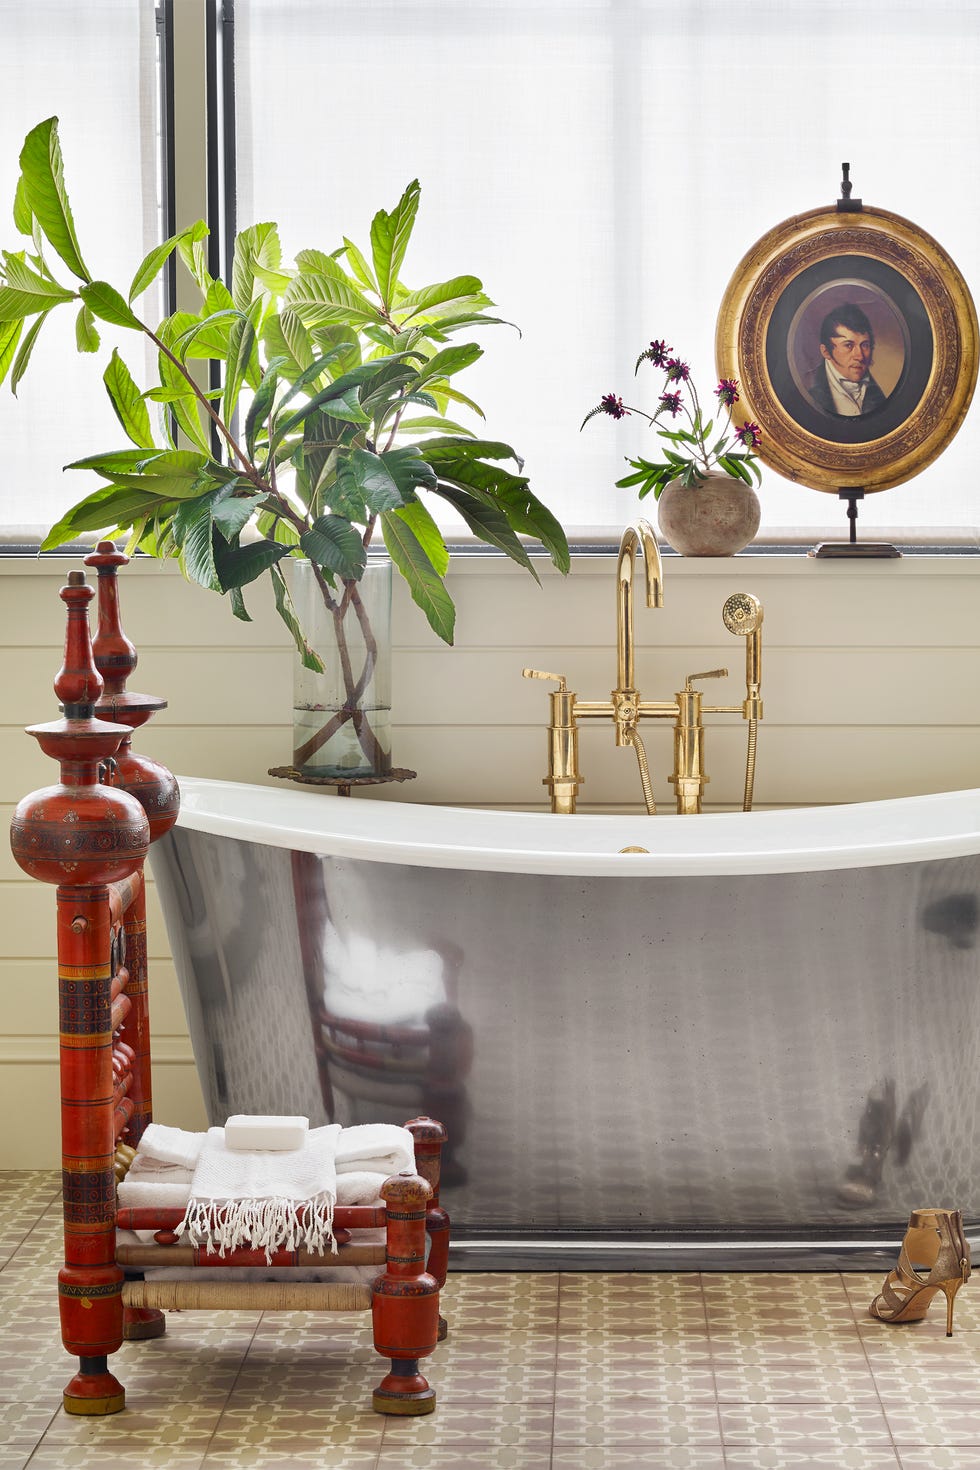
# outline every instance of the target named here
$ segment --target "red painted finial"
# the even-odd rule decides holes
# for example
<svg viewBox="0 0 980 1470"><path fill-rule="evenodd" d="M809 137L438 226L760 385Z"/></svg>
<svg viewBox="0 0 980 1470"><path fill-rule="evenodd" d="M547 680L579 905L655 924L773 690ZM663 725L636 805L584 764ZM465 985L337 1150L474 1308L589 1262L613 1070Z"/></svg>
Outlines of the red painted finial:
<svg viewBox="0 0 980 1470"><path fill-rule="evenodd" d="M113 540L98 541L95 552L85 557L85 565L96 567L98 574L98 627L93 643L95 664L104 679L106 700L111 699L123 692L128 678L136 668L138 659L135 647L121 628L117 580L117 569L128 564L130 558L117 549Z"/></svg>
<svg viewBox="0 0 980 1470"><path fill-rule="evenodd" d="M89 718L103 691L103 681L95 666L87 614L88 605L94 595L82 571L70 571L68 581L59 594L66 605L68 614L65 640L64 663L54 682L54 690L64 708L66 718Z"/></svg>

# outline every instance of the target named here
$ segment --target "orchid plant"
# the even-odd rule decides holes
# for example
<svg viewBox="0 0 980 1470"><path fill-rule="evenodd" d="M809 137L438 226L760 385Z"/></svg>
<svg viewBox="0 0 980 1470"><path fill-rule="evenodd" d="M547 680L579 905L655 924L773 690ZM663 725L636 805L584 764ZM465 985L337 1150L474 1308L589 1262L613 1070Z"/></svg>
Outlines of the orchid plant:
<svg viewBox="0 0 980 1470"><path fill-rule="evenodd" d="M762 441L758 424L748 421L736 426L731 412L739 400L739 384L735 378L721 379L713 392L724 418L722 433L711 442L718 426L713 416L706 421L689 366L662 340L655 340L638 356L634 372L646 361L666 374L654 414L624 404L621 397L608 392L584 419L581 428L597 415L603 414L617 420L636 413L655 426L664 446L660 460L628 459L632 472L616 482L619 487L639 487L638 494L641 500L652 491L656 500L668 484L676 480L687 488L696 489L712 471L720 471L751 486L762 479L754 453ZM662 422L668 414L673 425L680 417L682 426L666 428Z"/></svg>

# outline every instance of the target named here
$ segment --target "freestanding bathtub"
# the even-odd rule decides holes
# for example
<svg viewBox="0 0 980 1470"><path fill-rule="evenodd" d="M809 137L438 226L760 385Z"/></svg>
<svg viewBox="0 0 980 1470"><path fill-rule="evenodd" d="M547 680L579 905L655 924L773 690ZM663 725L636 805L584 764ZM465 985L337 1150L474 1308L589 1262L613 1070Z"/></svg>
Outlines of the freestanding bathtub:
<svg viewBox="0 0 980 1470"><path fill-rule="evenodd" d="M563 1267L870 1266L893 1254L912 1206L960 1207L974 1232L980 1224L980 790L850 806L697 817L567 816L429 807L183 778L180 825L156 847L153 862L211 1122L235 1112L306 1114L314 1121L402 1120L424 1110L442 1118L452 1132L444 1199L453 1217L459 1265Z"/></svg>

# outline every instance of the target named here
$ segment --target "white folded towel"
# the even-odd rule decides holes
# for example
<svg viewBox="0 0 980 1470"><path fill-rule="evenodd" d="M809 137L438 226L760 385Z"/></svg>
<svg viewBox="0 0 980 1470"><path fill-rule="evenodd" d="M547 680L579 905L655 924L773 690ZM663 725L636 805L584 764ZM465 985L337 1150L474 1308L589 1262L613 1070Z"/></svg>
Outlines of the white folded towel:
<svg viewBox="0 0 980 1470"><path fill-rule="evenodd" d="M385 1174L366 1171L337 1173L337 1205L370 1205L383 1204L380 1193L381 1187L389 1176Z"/></svg>
<svg viewBox="0 0 980 1470"><path fill-rule="evenodd" d="M305 1247L311 1251L337 1250L332 1224L337 1191L335 1153L341 1125L335 1124L310 1130L301 1149L285 1152L239 1153L227 1148L222 1127L209 1129L191 1185L191 1196L176 1235L186 1232L190 1240L222 1255L246 1244L265 1251L267 1261L275 1249ZM299 1224L299 1207L304 1208L304 1223Z"/></svg>
<svg viewBox="0 0 980 1470"><path fill-rule="evenodd" d="M224 1135L228 1149L236 1151L283 1151L301 1149L309 1129L309 1118L297 1116L233 1115L226 1120Z"/></svg>
<svg viewBox="0 0 980 1470"><path fill-rule="evenodd" d="M192 1171L198 1162L205 1137L204 1133L188 1131L151 1122L144 1130L137 1148L137 1156L155 1159L163 1164L178 1165Z"/></svg>
<svg viewBox="0 0 980 1470"><path fill-rule="evenodd" d="M338 1174L365 1171L382 1173L386 1178L403 1171L415 1169L414 1140L412 1134L405 1128L389 1124L363 1124L342 1129L336 1150L336 1168Z"/></svg>
<svg viewBox="0 0 980 1470"><path fill-rule="evenodd" d="M190 1196L192 1171L179 1165L162 1163L158 1160L145 1158L138 1152L125 1177L116 1187L119 1206L129 1208L185 1208Z"/></svg>

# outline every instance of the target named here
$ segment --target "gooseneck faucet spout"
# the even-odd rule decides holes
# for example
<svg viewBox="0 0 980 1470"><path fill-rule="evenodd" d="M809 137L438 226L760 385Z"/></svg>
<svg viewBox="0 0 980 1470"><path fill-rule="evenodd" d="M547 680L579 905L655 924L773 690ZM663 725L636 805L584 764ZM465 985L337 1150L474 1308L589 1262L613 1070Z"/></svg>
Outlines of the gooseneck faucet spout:
<svg viewBox="0 0 980 1470"><path fill-rule="evenodd" d="M650 524L644 519L640 519L635 526L628 526L622 535L617 564L617 690L621 692L634 689L634 646L633 583L637 550L642 546L645 569L647 607L661 608L663 604L663 580L661 558L656 537Z"/></svg>

